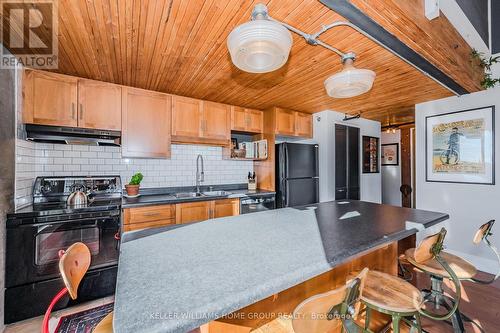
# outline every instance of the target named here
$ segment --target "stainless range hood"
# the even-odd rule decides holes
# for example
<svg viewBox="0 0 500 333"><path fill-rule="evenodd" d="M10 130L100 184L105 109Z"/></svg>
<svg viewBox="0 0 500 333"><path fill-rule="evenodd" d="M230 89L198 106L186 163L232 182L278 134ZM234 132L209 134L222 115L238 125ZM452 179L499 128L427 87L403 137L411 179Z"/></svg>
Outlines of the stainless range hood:
<svg viewBox="0 0 500 333"><path fill-rule="evenodd" d="M27 140L46 143L69 144L104 146L121 146L121 132L117 131L92 129L39 125L26 124Z"/></svg>

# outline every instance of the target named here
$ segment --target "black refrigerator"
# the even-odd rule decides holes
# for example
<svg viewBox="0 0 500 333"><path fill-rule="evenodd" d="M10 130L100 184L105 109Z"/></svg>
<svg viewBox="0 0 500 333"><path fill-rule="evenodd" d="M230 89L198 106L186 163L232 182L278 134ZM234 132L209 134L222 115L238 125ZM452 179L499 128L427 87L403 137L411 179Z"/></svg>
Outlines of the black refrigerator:
<svg viewBox="0 0 500 333"><path fill-rule="evenodd" d="M282 143L276 145L276 202L277 208L290 207L318 203L319 201L319 177L318 154L318 144L313 144Z"/></svg>

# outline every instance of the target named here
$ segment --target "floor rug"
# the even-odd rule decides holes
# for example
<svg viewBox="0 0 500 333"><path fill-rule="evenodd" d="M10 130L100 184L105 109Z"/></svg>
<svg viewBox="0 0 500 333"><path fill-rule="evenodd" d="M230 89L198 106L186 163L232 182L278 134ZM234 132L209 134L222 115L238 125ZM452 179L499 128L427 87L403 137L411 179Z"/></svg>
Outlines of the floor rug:
<svg viewBox="0 0 500 333"><path fill-rule="evenodd" d="M54 333L90 333L101 320L113 310L114 303L110 303L98 307L75 313L64 316L60 318L58 325Z"/></svg>

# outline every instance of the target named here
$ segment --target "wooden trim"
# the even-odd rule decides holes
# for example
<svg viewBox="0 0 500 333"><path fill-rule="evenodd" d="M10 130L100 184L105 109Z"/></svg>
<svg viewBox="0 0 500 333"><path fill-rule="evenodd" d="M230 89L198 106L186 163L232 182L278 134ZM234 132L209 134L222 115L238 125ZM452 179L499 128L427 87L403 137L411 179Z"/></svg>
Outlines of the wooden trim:
<svg viewBox="0 0 500 333"><path fill-rule="evenodd" d="M456 94L461 95L471 92L465 88L448 75L442 71L397 38L347 0L320 0L320 2L332 10L338 13L374 38L388 49L417 69L421 71Z"/></svg>

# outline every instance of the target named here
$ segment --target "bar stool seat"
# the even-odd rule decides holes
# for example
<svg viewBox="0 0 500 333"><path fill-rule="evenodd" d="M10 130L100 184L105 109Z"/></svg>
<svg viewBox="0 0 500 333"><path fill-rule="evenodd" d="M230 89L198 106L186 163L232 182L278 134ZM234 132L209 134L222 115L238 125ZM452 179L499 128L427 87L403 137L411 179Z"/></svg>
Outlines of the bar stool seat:
<svg viewBox="0 0 500 333"><path fill-rule="evenodd" d="M374 271L370 270L367 275L362 295L361 296L361 300L375 307L389 311L401 313L413 313L419 310L423 303L423 298L419 289L402 279L382 272Z"/></svg>
<svg viewBox="0 0 500 333"><path fill-rule="evenodd" d="M476 275L477 271L476 267L464 259L452 254L443 251L440 255L448 264L455 273L460 280L470 279ZM417 268L425 272L438 276L449 279L451 279L450 275L444 269L435 259L431 259L424 262L418 262L415 259L415 248L410 248L405 253L405 259Z"/></svg>

